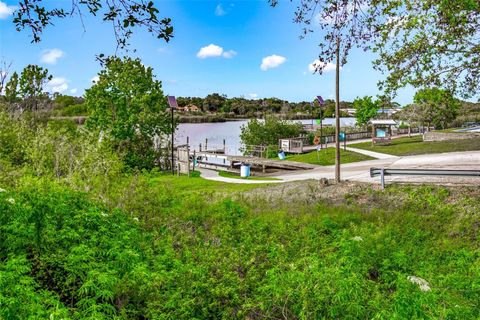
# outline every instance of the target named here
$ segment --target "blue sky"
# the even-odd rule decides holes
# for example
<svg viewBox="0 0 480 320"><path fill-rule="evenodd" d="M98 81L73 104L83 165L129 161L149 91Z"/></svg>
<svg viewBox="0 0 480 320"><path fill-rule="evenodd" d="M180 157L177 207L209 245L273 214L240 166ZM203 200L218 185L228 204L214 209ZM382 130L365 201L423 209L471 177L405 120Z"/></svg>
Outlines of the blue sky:
<svg viewBox="0 0 480 320"><path fill-rule="evenodd" d="M141 28L132 38L131 47L138 50L130 55L141 58L144 64L153 67L158 79L162 81L165 93L178 96L205 96L210 93L217 92L231 97L240 96L260 98L275 97L292 101L310 101L317 95L333 99L334 87L334 69L321 75L313 74L308 67L318 56L318 45L323 35L317 31L300 40L301 27L292 22L296 1L281 1L278 7L272 9L266 0L222 1L162 1L157 3L161 15L171 17L174 28L174 37L169 43L156 39ZM31 44L28 32L16 32L10 13L17 1L0 0L0 58L13 61L15 70L21 70L25 65L33 63L46 67L55 78L48 88L68 94L81 95L91 84L91 80L101 68L94 58L97 53L114 54L116 46L111 25L90 17L84 19L85 33L78 17L66 19L47 29L41 43ZM341 72L341 100L351 100L358 96L379 94L376 83L383 76L372 69L373 54L354 49ZM412 102L413 89L401 90L395 101L405 104ZM70 1L45 1L50 5L69 4Z"/></svg>

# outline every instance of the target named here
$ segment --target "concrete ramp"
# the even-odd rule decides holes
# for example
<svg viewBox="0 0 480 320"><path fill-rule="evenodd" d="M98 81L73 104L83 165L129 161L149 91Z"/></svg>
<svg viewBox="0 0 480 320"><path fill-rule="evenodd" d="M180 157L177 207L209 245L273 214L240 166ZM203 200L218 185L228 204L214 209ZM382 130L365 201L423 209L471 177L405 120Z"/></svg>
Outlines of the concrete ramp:
<svg viewBox="0 0 480 320"><path fill-rule="evenodd" d="M227 160L233 164L238 163L246 163L254 166L258 166L264 168L274 168L286 170L307 170L316 168L317 166L305 163L284 160L270 159L260 158L256 157L234 156L227 156Z"/></svg>

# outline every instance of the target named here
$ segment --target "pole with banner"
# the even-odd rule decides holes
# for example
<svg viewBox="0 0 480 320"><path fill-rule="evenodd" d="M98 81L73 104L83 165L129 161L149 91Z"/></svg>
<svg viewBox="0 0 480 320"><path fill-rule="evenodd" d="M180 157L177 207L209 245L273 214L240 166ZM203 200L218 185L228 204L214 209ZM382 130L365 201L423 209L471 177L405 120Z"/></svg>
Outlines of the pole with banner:
<svg viewBox="0 0 480 320"><path fill-rule="evenodd" d="M172 174L174 174L174 130L175 132L174 123L174 109L178 109L178 105L175 96L167 96L168 103L170 107L171 113L171 131L172 129L171 136L171 166Z"/></svg>
<svg viewBox="0 0 480 320"><path fill-rule="evenodd" d="M314 103L312 102L310 102L310 115L311 119L312 131L314 127Z"/></svg>
<svg viewBox="0 0 480 320"><path fill-rule="evenodd" d="M322 108L325 102L321 96L317 96L317 100L319 104L320 112L320 143L321 147L323 143L323 128L322 123L323 113Z"/></svg>

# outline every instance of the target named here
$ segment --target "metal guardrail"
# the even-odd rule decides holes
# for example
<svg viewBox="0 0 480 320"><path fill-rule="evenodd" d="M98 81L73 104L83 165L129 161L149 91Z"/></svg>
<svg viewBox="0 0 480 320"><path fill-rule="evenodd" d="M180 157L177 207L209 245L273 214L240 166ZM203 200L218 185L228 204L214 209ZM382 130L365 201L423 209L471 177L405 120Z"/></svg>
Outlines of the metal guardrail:
<svg viewBox="0 0 480 320"><path fill-rule="evenodd" d="M385 188L385 176L401 175L420 176L448 176L471 177L480 177L480 170L465 170L443 169L401 169L379 168L370 168L370 177L381 176L381 181L382 189Z"/></svg>

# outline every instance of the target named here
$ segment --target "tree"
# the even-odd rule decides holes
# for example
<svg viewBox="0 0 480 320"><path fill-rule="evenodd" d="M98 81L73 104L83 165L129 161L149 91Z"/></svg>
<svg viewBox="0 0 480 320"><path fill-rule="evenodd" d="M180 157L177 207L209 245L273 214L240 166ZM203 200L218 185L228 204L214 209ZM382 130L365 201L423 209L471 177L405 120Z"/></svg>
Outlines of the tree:
<svg viewBox="0 0 480 320"><path fill-rule="evenodd" d="M54 20L62 19L70 16L78 16L81 20L83 25L83 17L85 13L89 14L96 17L102 17L103 21L111 23L117 44L117 47L123 49L127 47L134 28L141 27L145 29L159 39L163 39L168 42L173 36L173 29L170 18L158 18L159 11L152 1L138 0L119 0L115 1L105 0L71 0L71 9L67 9L62 5L46 5L47 1L37 0L20 0L17 9L14 14L14 22L18 31L28 29L32 36L32 42L37 42L41 41L42 33L47 26L52 25Z"/></svg>
<svg viewBox="0 0 480 320"><path fill-rule="evenodd" d="M12 62L8 62L8 63L4 60L0 62L0 95L3 95L4 93L5 86L7 77L8 77L10 71L11 65L12 67Z"/></svg>
<svg viewBox="0 0 480 320"><path fill-rule="evenodd" d="M247 124L242 126L240 136L243 146L278 146L278 140L282 138L297 137L302 131L302 125L298 123L293 123L289 121L281 120L273 116L267 116L264 121L255 119L250 120Z"/></svg>
<svg viewBox="0 0 480 320"><path fill-rule="evenodd" d="M356 109L355 113L355 117L358 125L367 125L370 120L376 116L380 107L378 100L374 101L371 96L366 96L362 98L356 98L353 102L354 108Z"/></svg>
<svg viewBox="0 0 480 320"><path fill-rule="evenodd" d="M58 109L63 109L70 106L80 104L84 102L84 99L81 97L77 97L68 95L58 94L54 94L54 100L55 108Z"/></svg>
<svg viewBox="0 0 480 320"><path fill-rule="evenodd" d="M473 0L457 0L453 1L437 0L301 0L295 14L295 22L305 24L304 34L312 31L311 24L318 24L325 35L325 41L320 44L320 56L317 69L323 69L328 61L333 61L336 38L340 38L345 45L341 56L346 57L350 48L356 45L366 50L371 49L379 53L379 57L374 63L374 67L386 73L386 79L379 83L380 88L392 95L400 88L409 85L420 87L427 85L441 87L466 98L478 96L480 84L480 2ZM276 5L279 0L270 0L271 5Z"/></svg>
<svg viewBox="0 0 480 320"><path fill-rule="evenodd" d="M227 97L223 95L219 95L218 93L215 93L207 95L203 101L203 109L204 111L215 112L219 111L223 106L225 102L226 98Z"/></svg>
<svg viewBox="0 0 480 320"><path fill-rule="evenodd" d="M480 91L480 2L471 0L442 1L436 0L409 1L404 0L371 0L369 12L370 19L368 23L377 31L374 48L380 55L374 64L377 69L387 72L386 80L380 84L387 91L394 92L399 88L408 85L416 87L431 86L441 87L451 92L456 92L466 98L478 95Z"/></svg>
<svg viewBox="0 0 480 320"><path fill-rule="evenodd" d="M435 127L446 128L450 122L452 122L456 117L460 102L456 99L453 96L450 91L443 90L436 88L428 88L417 91L414 97L414 102L429 109L431 121Z"/></svg>
<svg viewBox="0 0 480 320"><path fill-rule="evenodd" d="M20 95L18 86L19 84L19 78L17 72L13 72L12 75L9 80L6 84L5 89L5 98L7 102L12 103L16 102L18 100L19 96Z"/></svg>
<svg viewBox="0 0 480 320"><path fill-rule="evenodd" d="M302 37L312 31L311 26L312 22L318 25L323 33L323 41L319 44L320 52L318 60L314 63L315 71L321 74L328 64L335 61L336 67L336 71L335 84L336 88L335 97L336 104L335 111L335 120L336 136L338 137L340 133L340 92L339 88L340 80L340 67L346 64L349 52L354 46L359 47L368 48L368 42L372 36L373 31L369 22L370 17L366 13L368 6L370 0L302 0L297 7L294 22L304 25ZM336 140L335 181L340 182L340 146L339 139ZM268 0L273 7L278 4L278 0Z"/></svg>
<svg viewBox="0 0 480 320"><path fill-rule="evenodd" d="M53 77L49 74L48 69L45 69L37 65L27 65L22 71L20 76L19 83L19 92L22 99L22 109L28 111L38 111L39 107L39 102L46 99L48 97L44 91L44 88L48 81L50 81Z"/></svg>
<svg viewBox="0 0 480 320"><path fill-rule="evenodd" d="M167 103L162 91L161 82L155 79L152 68L144 66L139 59L113 57L106 60L105 67L99 74L99 81L85 92L85 102L90 113L87 123L88 128L101 130L111 139L114 146L123 156L127 166L139 168L153 168L157 155L153 140L157 136L162 136L171 132L170 118L167 110Z"/></svg>

